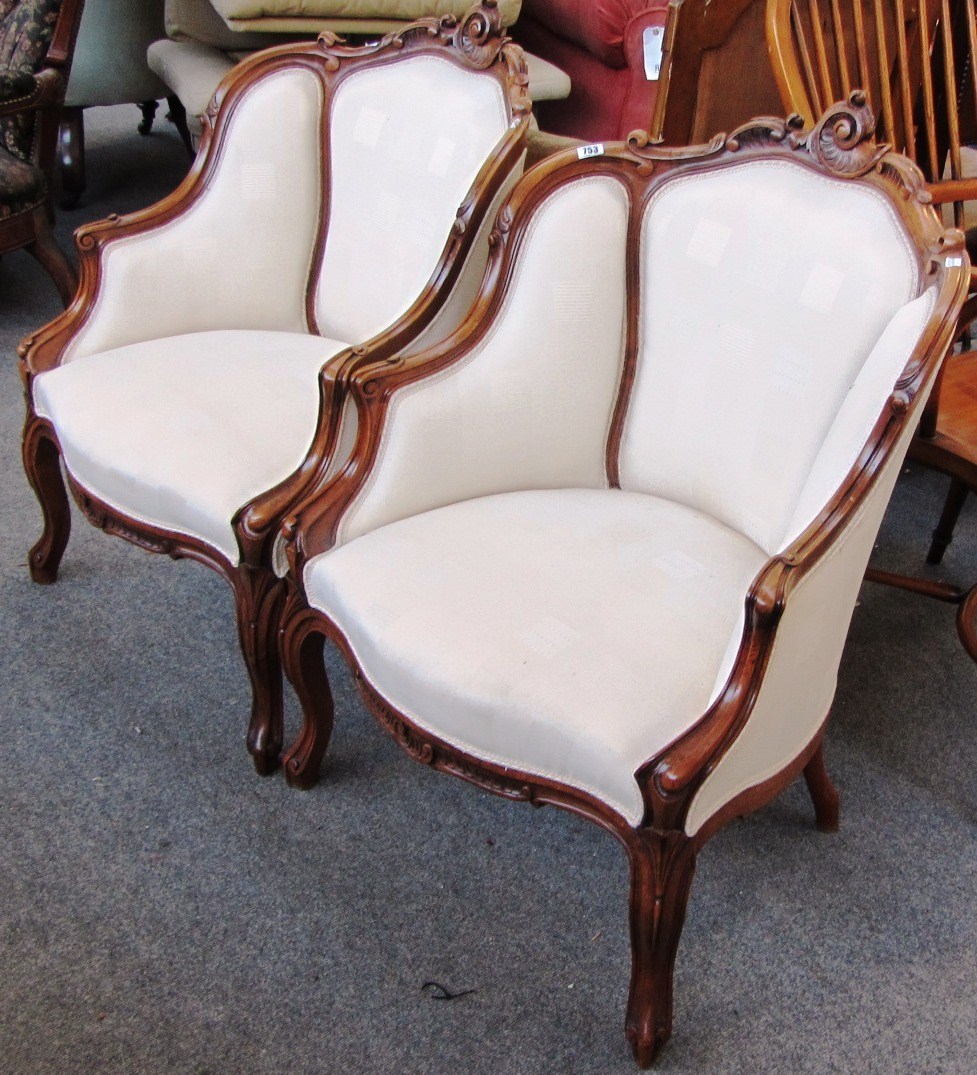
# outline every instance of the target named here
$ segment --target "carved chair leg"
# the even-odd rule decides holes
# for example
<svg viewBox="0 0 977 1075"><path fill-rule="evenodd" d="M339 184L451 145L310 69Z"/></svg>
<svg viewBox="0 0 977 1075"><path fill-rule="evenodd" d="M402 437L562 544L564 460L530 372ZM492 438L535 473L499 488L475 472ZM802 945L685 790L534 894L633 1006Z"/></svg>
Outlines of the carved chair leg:
<svg viewBox="0 0 977 1075"><path fill-rule="evenodd" d="M154 100L147 100L138 105L142 114L142 119L137 128L139 134L143 136L147 136L151 133L158 107L158 101Z"/></svg>
<svg viewBox="0 0 977 1075"><path fill-rule="evenodd" d="M661 832L654 830L637 830L629 851L631 872L630 917L632 956L632 972L626 1022L626 1033L638 1064L642 1069L650 1066L670 1036L672 1027L674 962L683 925L695 867L694 842L680 832Z"/></svg>
<svg viewBox="0 0 977 1075"><path fill-rule="evenodd" d="M22 445L23 464L27 478L40 504L44 524L42 536L30 551L28 561L31 577L35 583L50 584L56 580L58 568L70 536L71 518L69 502L60 465L60 453L47 425L31 413L26 422Z"/></svg>
<svg viewBox="0 0 977 1075"><path fill-rule="evenodd" d="M951 481L948 493L940 519L932 536L932 542L927 557L927 563L934 565L941 563L945 552L952 540L954 530L969 492L969 487L964 481L954 477Z"/></svg>
<svg viewBox="0 0 977 1075"><path fill-rule="evenodd" d="M317 784L320 765L328 745L333 726L334 706L324 663L324 637L308 609L303 609L296 614L286 614L282 643L282 653L285 672L299 698L303 713L303 724L300 734L283 757L284 774L290 786L305 790Z"/></svg>
<svg viewBox="0 0 977 1075"><path fill-rule="evenodd" d="M81 107L65 107L62 111L59 143L61 170L62 196L61 204L64 209L72 209L76 207L86 186L84 123L84 113Z"/></svg>
<svg viewBox="0 0 977 1075"><path fill-rule="evenodd" d="M283 727L282 673L279 646L279 635L286 591L285 583L268 570L242 567L236 576L235 587L237 621L240 644L252 688L252 713L247 738L247 746L259 775L269 775L277 768L282 745Z"/></svg>
<svg viewBox="0 0 977 1075"><path fill-rule="evenodd" d="M63 303L67 307L73 299L77 286L77 276L71 263L56 242L47 221L44 208L40 208L34 211L35 227L35 238L25 248L41 265L53 279Z"/></svg>
<svg viewBox="0 0 977 1075"><path fill-rule="evenodd" d="M168 110L167 118L172 122L180 136L187 151L191 158L195 158L195 151L187 120L186 111L178 96L172 95L167 98Z"/></svg>
<svg viewBox="0 0 977 1075"><path fill-rule="evenodd" d="M816 824L820 831L828 833L837 832L839 828L840 796L827 771L823 753L823 745L819 744L818 748L807 764L804 770L804 777L815 808Z"/></svg>

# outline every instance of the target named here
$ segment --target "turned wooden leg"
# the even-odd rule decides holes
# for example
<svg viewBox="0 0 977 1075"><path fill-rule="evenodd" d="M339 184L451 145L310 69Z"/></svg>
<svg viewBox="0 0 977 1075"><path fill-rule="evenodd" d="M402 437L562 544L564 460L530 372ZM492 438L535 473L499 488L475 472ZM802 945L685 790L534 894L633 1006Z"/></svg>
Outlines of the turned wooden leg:
<svg viewBox="0 0 977 1075"><path fill-rule="evenodd" d="M62 111L59 144L61 169L62 195L61 204L63 208L71 209L76 207L86 187L84 120L83 108L78 107L65 107Z"/></svg>
<svg viewBox="0 0 977 1075"><path fill-rule="evenodd" d="M282 671L279 649L279 636L286 585L270 571L242 566L236 576L235 587L237 623L241 648L252 688L252 712L247 738L247 746L259 775L269 775L277 768L282 745L283 727Z"/></svg>
<svg viewBox="0 0 977 1075"><path fill-rule="evenodd" d="M683 833L636 830L629 852L631 871L630 918L632 953L632 972L626 1022L626 1033L638 1065L643 1069L650 1066L671 1034L673 1009L673 979L674 965L695 867L694 843Z"/></svg>
<svg viewBox="0 0 977 1075"><path fill-rule="evenodd" d="M138 106L142 114L142 119L137 128L139 134L143 136L147 136L151 133L158 107L158 102L155 100L148 100L140 103Z"/></svg>
<svg viewBox="0 0 977 1075"><path fill-rule="evenodd" d="M50 228L43 208L39 208L34 211L35 237L25 248L41 265L53 279L63 303L67 307L73 299L77 288L77 276L71 263L56 242Z"/></svg>
<svg viewBox="0 0 977 1075"><path fill-rule="evenodd" d="M48 425L31 412L27 419L23 436L22 451L25 473L42 509L44 526L42 536L30 551L28 561L31 577L35 583L50 584L56 580L58 569L70 535L71 518L68 498L60 465L60 452Z"/></svg>
<svg viewBox="0 0 977 1075"><path fill-rule="evenodd" d="M285 777L290 786L305 790L317 784L320 765L328 745L333 726L334 706L323 659L324 637L316 622L316 613L292 601L285 616L281 648L285 673L297 693L303 712L303 724L299 735L282 758Z"/></svg>
<svg viewBox="0 0 977 1075"><path fill-rule="evenodd" d="M185 108L179 98L174 95L167 98L168 110L167 117L175 126L191 158L195 158L195 151L190 131L188 126Z"/></svg>
<svg viewBox="0 0 977 1075"><path fill-rule="evenodd" d="M839 828L840 796L827 771L823 754L823 745L820 744L804 769L804 777L815 808L816 824L820 831L830 833L837 832Z"/></svg>
<svg viewBox="0 0 977 1075"><path fill-rule="evenodd" d="M927 563L935 565L941 563L945 552L952 540L954 530L969 492L969 485L957 478L952 478L946 501L939 521L932 535L932 542L927 557Z"/></svg>

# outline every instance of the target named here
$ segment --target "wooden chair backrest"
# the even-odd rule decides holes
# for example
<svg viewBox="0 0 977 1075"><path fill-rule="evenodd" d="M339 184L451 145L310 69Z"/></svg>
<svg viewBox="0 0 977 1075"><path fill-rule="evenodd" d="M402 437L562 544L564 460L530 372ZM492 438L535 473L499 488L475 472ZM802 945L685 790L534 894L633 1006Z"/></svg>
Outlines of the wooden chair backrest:
<svg viewBox="0 0 977 1075"><path fill-rule="evenodd" d="M845 98L856 88L865 90L878 119L877 137L912 158L922 169L929 183L939 187L937 201L954 203L954 222L961 227L964 220L963 202L977 196L977 182L965 183L961 145L977 137L977 83L974 78L974 63L977 56L977 20L973 0L767 0L767 38L771 61L785 106L801 114L809 124L836 100Z"/></svg>

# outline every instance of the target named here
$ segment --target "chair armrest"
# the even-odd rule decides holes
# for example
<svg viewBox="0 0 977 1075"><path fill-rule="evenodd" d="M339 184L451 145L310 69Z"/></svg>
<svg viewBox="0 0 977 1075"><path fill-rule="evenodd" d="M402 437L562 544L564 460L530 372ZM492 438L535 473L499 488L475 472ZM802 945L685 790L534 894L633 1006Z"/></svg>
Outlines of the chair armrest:
<svg viewBox="0 0 977 1075"><path fill-rule="evenodd" d="M0 117L59 106L62 102L65 90L65 81L58 71L48 68L36 74L25 72L0 72Z"/></svg>
<svg viewBox="0 0 977 1075"><path fill-rule="evenodd" d="M860 586L885 509L925 405L956 334L956 315L968 289L969 271L958 237L935 304L939 314L929 318L900 378L844 481L808 526L762 569L747 595L741 637L732 639L725 669L721 670L713 702L701 720L672 746L635 772L645 800L645 823L680 828L702 843L734 814L754 809L775 796L793 777L826 721L835 689L838 668Z"/></svg>

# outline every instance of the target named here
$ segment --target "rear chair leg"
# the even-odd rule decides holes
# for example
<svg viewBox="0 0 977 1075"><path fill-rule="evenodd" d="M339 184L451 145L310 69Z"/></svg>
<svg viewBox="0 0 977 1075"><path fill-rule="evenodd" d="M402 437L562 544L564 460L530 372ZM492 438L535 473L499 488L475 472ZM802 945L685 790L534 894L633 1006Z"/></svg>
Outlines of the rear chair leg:
<svg viewBox="0 0 977 1075"><path fill-rule="evenodd" d="M815 808L816 823L819 830L828 833L837 832L839 828L840 796L827 771L823 754L823 743L819 745L804 769L804 777Z"/></svg>
<svg viewBox="0 0 977 1075"><path fill-rule="evenodd" d="M49 585L56 580L58 569L70 536L71 518L69 503L60 464L60 451L48 424L31 413L26 421L22 445L23 463L27 478L39 502L43 517L43 531L40 538L30 551L28 565L33 582Z"/></svg>
<svg viewBox="0 0 977 1075"><path fill-rule="evenodd" d="M320 765L328 745L334 722L334 706L323 659L324 637L315 614L296 598L286 610L281 648L285 673L297 693L303 712L303 724L299 735L282 758L285 777L290 786L305 790L317 784Z"/></svg>

